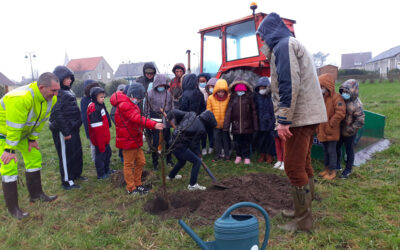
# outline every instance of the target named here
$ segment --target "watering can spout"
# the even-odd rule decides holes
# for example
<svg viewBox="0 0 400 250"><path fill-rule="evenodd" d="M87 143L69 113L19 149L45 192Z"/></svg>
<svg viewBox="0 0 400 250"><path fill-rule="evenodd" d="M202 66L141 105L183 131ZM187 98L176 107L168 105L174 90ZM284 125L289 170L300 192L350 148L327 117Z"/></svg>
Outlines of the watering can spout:
<svg viewBox="0 0 400 250"><path fill-rule="evenodd" d="M211 248L209 248L208 244L199 238L197 234L184 222L181 220L179 220L179 223L184 230L189 234L189 236L193 238L193 239L198 245L201 249L206 250L211 250Z"/></svg>

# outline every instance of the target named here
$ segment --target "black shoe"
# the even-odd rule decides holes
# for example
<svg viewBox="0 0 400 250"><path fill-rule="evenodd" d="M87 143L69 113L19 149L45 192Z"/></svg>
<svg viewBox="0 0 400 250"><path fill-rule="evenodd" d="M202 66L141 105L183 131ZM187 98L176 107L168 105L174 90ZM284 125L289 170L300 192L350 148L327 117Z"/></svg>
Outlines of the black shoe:
<svg viewBox="0 0 400 250"><path fill-rule="evenodd" d="M143 196L143 194L147 194L149 191L149 189L141 185L142 186L137 186L136 188Z"/></svg>
<svg viewBox="0 0 400 250"><path fill-rule="evenodd" d="M80 189L80 186L75 184L68 186L62 185L63 189L66 190L71 190L75 188L78 189Z"/></svg>
<svg viewBox="0 0 400 250"><path fill-rule="evenodd" d="M102 179L100 180L105 179L109 178L109 175L108 174L104 174L104 175L97 177L97 179Z"/></svg>
<svg viewBox="0 0 400 250"><path fill-rule="evenodd" d="M343 179L347 179L351 173L351 171L345 170L344 170L340 176L339 178Z"/></svg>
<svg viewBox="0 0 400 250"><path fill-rule="evenodd" d="M77 179L77 180L84 181L88 181L88 178L83 176L79 176Z"/></svg>
<svg viewBox="0 0 400 250"><path fill-rule="evenodd" d="M140 195L141 194L139 190L137 189L135 189L131 191L127 191L128 195Z"/></svg>

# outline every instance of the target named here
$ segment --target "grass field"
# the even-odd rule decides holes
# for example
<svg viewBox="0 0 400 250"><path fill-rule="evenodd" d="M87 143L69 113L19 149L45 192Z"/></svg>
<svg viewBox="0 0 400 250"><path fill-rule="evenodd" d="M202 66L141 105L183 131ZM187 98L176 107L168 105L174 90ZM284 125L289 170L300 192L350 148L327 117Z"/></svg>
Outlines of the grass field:
<svg viewBox="0 0 400 250"><path fill-rule="evenodd" d="M179 226L176 219L162 221L156 216L150 215L142 210L143 203L154 196L138 197L128 196L123 189L115 188L111 185L110 180L97 180L94 165L90 159L89 143L81 132L84 151L84 175L89 177L89 182L80 182L81 190L65 191L61 188L57 156L48 127L46 126L38 141L43 155L43 168L42 175L44 190L50 194L56 194L60 197L53 203L29 203L26 187L19 185L19 195L20 207L30 213L30 217L21 221L12 218L6 210L3 197L0 198L0 249L93 249L114 248L137 249L197 249L195 243ZM271 220L271 229L269 248L276 249L326 249L344 248L349 249L399 249L400 243L400 114L400 83L388 83L360 84L360 96L365 109L385 115L387 119L385 134L392 144L390 148L375 155L372 160L359 168L355 167L354 172L348 180L336 180L330 183L321 181L316 184L316 190L323 200L313 203L314 229L313 234L301 233L287 233L278 229L276 225L285 221L279 214ZM206 162L219 180L234 175L243 175L250 172L267 172L285 176L282 171L275 170L265 164L254 164L250 167L238 167L233 164L211 164L211 156L206 156ZM167 184L170 192L186 188L189 176L190 165L182 169L183 180ZM213 224L206 226L193 228L203 240L213 240ZM118 153L112 140L113 155L112 160L112 168L121 170L122 166L118 159ZM202 169L199 175L199 184L209 185L210 181ZM24 181L24 169L21 156L19 173ZM313 162L314 170L318 173L322 166L320 162ZM150 155L146 155L147 159L146 169L152 169ZM116 134L113 127L113 139ZM190 220L184 220L190 224Z"/></svg>

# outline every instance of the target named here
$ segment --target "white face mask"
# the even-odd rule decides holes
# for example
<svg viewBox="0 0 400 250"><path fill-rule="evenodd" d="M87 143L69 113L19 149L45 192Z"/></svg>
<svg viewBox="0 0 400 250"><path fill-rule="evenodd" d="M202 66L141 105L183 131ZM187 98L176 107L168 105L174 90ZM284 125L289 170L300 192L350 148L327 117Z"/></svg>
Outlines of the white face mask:
<svg viewBox="0 0 400 250"><path fill-rule="evenodd" d="M267 93L267 89L260 89L259 92L259 94L264 95Z"/></svg>

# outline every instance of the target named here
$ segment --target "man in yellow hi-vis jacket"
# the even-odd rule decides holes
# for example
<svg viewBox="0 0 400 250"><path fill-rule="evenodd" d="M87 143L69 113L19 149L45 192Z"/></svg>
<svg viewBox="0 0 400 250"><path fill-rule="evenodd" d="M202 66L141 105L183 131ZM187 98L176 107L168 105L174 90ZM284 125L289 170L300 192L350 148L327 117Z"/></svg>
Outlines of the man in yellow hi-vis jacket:
<svg viewBox="0 0 400 250"><path fill-rule="evenodd" d="M18 168L16 150L20 151L24 159L26 170L26 180L31 202L35 202L36 200L49 201L55 200L58 196L49 196L45 195L42 189L40 172L42 165L42 158L37 141L38 136L49 117L52 109L57 101L57 95L60 85L57 76L49 72L45 72L39 77L38 81L18 88L6 94L0 101L0 152L1 156L0 165L0 171L2 178L2 184L5 201L9 212L16 218L21 219L29 215L28 213L21 211L18 205L18 195L17 188Z"/></svg>

